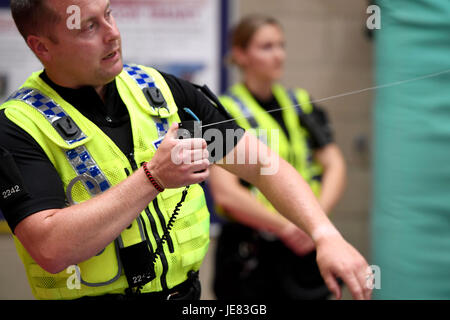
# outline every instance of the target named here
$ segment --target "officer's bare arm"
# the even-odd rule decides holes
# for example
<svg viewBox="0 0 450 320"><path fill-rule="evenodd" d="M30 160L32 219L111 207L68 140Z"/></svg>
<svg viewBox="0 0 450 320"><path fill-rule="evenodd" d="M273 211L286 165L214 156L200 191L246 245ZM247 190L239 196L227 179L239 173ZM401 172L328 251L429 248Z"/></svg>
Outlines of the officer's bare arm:
<svg viewBox="0 0 450 320"><path fill-rule="evenodd" d="M102 250L118 236L144 209L157 196L157 191L148 180L142 167L127 179L102 194L82 203L62 209L47 210L30 215L18 224L15 230L15 234L36 262L43 268L49 272L54 273L60 272L70 265L77 264L90 258ZM177 127L175 123L170 129L164 140L148 165L150 171L164 187L169 188L179 187L202 181L209 175L209 163L204 139L198 148L194 145L188 145L183 141L174 138ZM171 159L172 148L184 143L186 154L198 154L201 150L204 159L190 164L184 163L176 166ZM196 172L207 169L201 173Z"/></svg>
<svg viewBox="0 0 450 320"><path fill-rule="evenodd" d="M307 234L301 229L296 226L282 215L275 214L256 198L249 189L241 185L238 177L217 166L213 166L210 171L209 186L215 203L225 209L228 215L237 221L253 228L274 233L288 247L294 252L299 255L304 255L314 249L314 245Z"/></svg>
<svg viewBox="0 0 450 320"><path fill-rule="evenodd" d="M339 277L347 284L355 299L370 298L371 291L366 285L367 262L351 245L346 242L332 224L321 208L310 188L293 167L261 143L253 136L246 133L234 149L234 161L230 162L225 159L225 164L218 164L222 167L258 187L279 212L296 225L306 231L314 239L317 250L317 259L321 273L328 287L340 299L341 292L335 277ZM257 152L257 148L264 151L258 153L258 160L256 164L238 164L236 159L249 159L250 153ZM267 174L261 174L265 168ZM269 168L279 168L273 171Z"/></svg>

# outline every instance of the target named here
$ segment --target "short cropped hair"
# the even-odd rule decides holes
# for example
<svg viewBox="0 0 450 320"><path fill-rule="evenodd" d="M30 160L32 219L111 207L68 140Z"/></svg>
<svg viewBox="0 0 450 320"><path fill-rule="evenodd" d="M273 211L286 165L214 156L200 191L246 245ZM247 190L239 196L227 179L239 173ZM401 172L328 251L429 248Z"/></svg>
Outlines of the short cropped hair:
<svg viewBox="0 0 450 320"><path fill-rule="evenodd" d="M46 0L11 0L10 5L12 16L17 27L26 42L29 35L41 35L49 37L52 41L56 42L56 40L52 34L51 30L53 25L54 25L60 21L60 17L53 9L49 7Z"/></svg>

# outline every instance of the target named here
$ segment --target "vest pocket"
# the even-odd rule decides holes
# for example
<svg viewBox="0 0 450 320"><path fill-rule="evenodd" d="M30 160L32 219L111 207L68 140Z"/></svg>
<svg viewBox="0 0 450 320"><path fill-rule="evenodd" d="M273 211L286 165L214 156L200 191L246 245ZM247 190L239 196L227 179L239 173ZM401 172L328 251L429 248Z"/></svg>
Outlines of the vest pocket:
<svg viewBox="0 0 450 320"><path fill-rule="evenodd" d="M111 283L118 279L122 273L121 266L116 250L116 243L114 242L107 246L102 254L93 257L83 262L78 265L80 272L81 283L85 285L94 287L106 285Z"/></svg>
<svg viewBox="0 0 450 320"><path fill-rule="evenodd" d="M181 248L187 247L185 253L182 258L182 266L189 269L196 265L201 263L208 249L209 245L209 215L207 214L202 215L203 219L190 227L184 229L178 230L175 233L177 240Z"/></svg>
<svg viewBox="0 0 450 320"><path fill-rule="evenodd" d="M202 221L200 221L196 224L190 227L176 231L175 235L179 244L183 244L196 238L202 236L209 233L209 217L205 216Z"/></svg>

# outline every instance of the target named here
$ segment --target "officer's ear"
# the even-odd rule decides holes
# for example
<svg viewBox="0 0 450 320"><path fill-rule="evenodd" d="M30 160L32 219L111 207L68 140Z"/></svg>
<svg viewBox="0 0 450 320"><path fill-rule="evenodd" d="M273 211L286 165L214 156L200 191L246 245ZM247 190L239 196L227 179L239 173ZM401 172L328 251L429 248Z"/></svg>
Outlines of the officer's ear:
<svg viewBox="0 0 450 320"><path fill-rule="evenodd" d="M30 34L27 38L27 43L30 48L33 52L43 63L50 60L50 51L49 53L47 42L48 44L48 39L45 38L41 36L31 35Z"/></svg>
<svg viewBox="0 0 450 320"><path fill-rule="evenodd" d="M245 49L237 46L234 46L231 51L232 57L231 55L232 61L232 62L236 64L241 68L245 68L247 64L247 54Z"/></svg>

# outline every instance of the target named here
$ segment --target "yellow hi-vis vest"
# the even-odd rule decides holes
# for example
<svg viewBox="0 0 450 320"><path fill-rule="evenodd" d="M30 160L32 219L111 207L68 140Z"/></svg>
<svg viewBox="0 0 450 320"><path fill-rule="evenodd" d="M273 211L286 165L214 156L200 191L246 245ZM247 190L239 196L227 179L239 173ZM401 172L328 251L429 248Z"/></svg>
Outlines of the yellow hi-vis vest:
<svg viewBox="0 0 450 320"><path fill-rule="evenodd" d="M134 166L105 133L64 100L35 73L0 108L5 110L6 116L32 136L40 145L58 172L63 184L65 192L73 203L79 203L89 199L126 179L128 175L142 163L151 159L171 124L179 119L176 106L171 92L163 77L154 69L131 65L125 65L123 71L116 78L117 89L129 112L133 136L135 164ZM73 299L85 296L94 296L109 293L125 293L128 283L118 253L119 248L127 247L145 241L150 249L154 252L176 205L180 201L184 188L166 190L158 195L129 227L123 231L117 239L98 254L91 258L56 274L51 274L42 269L31 257L16 237L15 241L18 253L22 260L34 295L39 299ZM156 278L142 287L141 292L153 292L171 288L186 280L188 272L192 270L197 271L207 251L209 242L209 214L202 188L197 184L191 186L171 231L170 236L155 264ZM74 139L61 135L55 128L59 120L63 121L68 115L79 128L82 134ZM158 108L151 106L142 89L153 86L159 88L167 104L167 108Z"/></svg>
<svg viewBox="0 0 450 320"><path fill-rule="evenodd" d="M252 131L269 146L272 150L277 151L279 155L297 169L297 170L308 183L317 198L320 194L321 186L321 176L324 169L314 159L312 152L308 145L307 141L309 137L308 131L304 128L300 122L298 114L302 112L308 114L312 112L313 108L306 90L302 89L291 90L287 90L282 86L278 84L273 85L272 90L274 96L282 109L282 117L287 129L289 133L289 140L282 128L278 123L267 111L262 108L243 84L236 84L230 88L229 94L220 97L220 101L240 126L247 130ZM256 188L252 187L252 190L263 203L268 207L274 210L269 201Z"/></svg>

